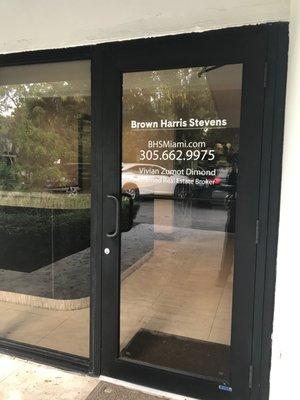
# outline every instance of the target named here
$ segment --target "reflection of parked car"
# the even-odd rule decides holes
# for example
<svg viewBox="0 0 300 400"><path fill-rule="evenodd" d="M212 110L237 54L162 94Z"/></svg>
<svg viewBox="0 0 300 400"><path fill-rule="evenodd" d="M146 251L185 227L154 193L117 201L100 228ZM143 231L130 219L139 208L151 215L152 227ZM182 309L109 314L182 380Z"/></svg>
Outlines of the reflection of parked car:
<svg viewBox="0 0 300 400"><path fill-rule="evenodd" d="M232 167L217 167L215 176L207 176L207 183L203 185L196 184L197 178L195 178L195 183L192 189L192 197L211 204L224 204L228 202L227 200L235 189L229 179L231 173Z"/></svg>
<svg viewBox="0 0 300 400"><path fill-rule="evenodd" d="M122 192L131 194L133 198L137 196L156 195L174 196L182 198L187 196L190 185L192 185L194 180L188 177L175 172L171 173L165 168L158 165L150 164L139 164L129 163L127 164L123 164L122 173Z"/></svg>
<svg viewBox="0 0 300 400"><path fill-rule="evenodd" d="M60 182L48 180L46 182L45 189L50 192L55 193L65 193L69 195L69 196L73 196L77 194L80 190L75 178L71 181L73 182Z"/></svg>

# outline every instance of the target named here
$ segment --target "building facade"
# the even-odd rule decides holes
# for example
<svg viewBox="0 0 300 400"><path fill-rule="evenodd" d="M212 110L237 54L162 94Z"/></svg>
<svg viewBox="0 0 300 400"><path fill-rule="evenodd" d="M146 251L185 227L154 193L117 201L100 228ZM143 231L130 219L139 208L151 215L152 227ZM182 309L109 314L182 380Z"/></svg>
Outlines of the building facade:
<svg viewBox="0 0 300 400"><path fill-rule="evenodd" d="M4 351L96 375L101 375L193 398L245 400L294 398L298 355L297 292L299 277L298 245L297 180L299 34L300 8L296 0L242 1L183 2L130 1L126 6L120 2L81 1L39 2L14 0L1 5L0 78L0 207L1 228L0 303L1 316L0 345Z"/></svg>

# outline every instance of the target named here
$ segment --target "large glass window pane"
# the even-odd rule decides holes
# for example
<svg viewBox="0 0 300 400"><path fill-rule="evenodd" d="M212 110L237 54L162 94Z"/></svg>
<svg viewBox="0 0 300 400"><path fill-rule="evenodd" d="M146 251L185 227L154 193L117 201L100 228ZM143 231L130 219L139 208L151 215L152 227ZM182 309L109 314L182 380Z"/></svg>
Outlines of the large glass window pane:
<svg viewBox="0 0 300 400"><path fill-rule="evenodd" d="M235 237L235 220L240 124L242 77L242 65L232 65L200 67L129 73L123 74L122 187L121 292L120 357L132 361L219 379L229 379L230 365L231 318Z"/></svg>
<svg viewBox="0 0 300 400"><path fill-rule="evenodd" d="M87 357L89 353L89 310L90 240L91 134L90 61L85 61L68 62L0 68L0 313L0 335L5 338Z"/></svg>

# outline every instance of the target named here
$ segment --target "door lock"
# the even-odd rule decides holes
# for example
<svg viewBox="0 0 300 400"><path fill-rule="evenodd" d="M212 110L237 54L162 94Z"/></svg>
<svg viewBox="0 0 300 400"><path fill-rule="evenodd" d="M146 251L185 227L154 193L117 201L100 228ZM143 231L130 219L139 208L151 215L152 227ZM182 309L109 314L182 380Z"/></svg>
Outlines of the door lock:
<svg viewBox="0 0 300 400"><path fill-rule="evenodd" d="M104 251L105 254L108 255L110 254L110 249L109 248L105 248Z"/></svg>

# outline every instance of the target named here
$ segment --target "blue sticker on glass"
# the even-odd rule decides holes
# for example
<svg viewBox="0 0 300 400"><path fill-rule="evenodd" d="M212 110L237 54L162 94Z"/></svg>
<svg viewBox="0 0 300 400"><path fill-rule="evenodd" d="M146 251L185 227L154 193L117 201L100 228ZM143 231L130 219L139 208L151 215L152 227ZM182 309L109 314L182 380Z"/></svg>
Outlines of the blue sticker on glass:
<svg viewBox="0 0 300 400"><path fill-rule="evenodd" d="M232 388L228 386L224 385L219 385L219 390L230 392L232 392Z"/></svg>

